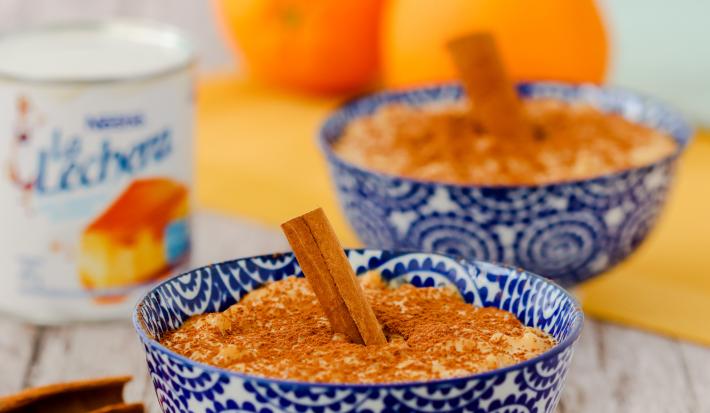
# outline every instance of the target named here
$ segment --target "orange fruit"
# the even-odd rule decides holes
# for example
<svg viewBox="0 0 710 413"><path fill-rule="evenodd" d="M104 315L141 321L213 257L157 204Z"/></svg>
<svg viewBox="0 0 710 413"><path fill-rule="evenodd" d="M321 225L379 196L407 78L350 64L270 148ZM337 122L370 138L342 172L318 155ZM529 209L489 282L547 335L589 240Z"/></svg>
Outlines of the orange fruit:
<svg viewBox="0 0 710 413"><path fill-rule="evenodd" d="M371 82L377 74L379 59L379 30L383 0L217 0L217 7L229 36L234 38L238 52L243 58L248 69L257 77L272 84L302 91L318 93L331 93L356 91Z"/></svg>
<svg viewBox="0 0 710 413"><path fill-rule="evenodd" d="M391 0L384 17L382 50L385 82L388 86L403 86L451 79L455 77L453 65L444 45L449 39L472 31L490 31L495 35L506 65L512 77L518 80L541 80L548 79L575 82L602 82L607 68L608 47L603 23L593 0L441 0L433 3L417 0Z"/></svg>

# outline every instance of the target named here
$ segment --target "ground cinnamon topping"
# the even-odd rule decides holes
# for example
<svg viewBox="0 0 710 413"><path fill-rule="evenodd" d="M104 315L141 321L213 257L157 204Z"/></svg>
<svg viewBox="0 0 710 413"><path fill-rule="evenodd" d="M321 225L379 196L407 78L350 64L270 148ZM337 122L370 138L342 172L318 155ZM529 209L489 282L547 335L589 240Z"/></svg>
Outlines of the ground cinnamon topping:
<svg viewBox="0 0 710 413"><path fill-rule="evenodd" d="M502 138L485 133L480 125L469 114L467 103L444 102L418 107L394 104L381 107L373 115L353 120L336 143L335 150L344 159L357 165L386 173L420 179L467 184L498 185L538 184L588 178L626 169L650 164L673 153L677 145L671 137L659 131L629 121L617 114L603 113L588 105L566 103L548 98L523 101L524 110L534 129L534 142Z"/></svg>
<svg viewBox="0 0 710 413"><path fill-rule="evenodd" d="M416 288L408 284L389 289L377 276L367 276L363 282L365 293L387 337L388 344L366 346L349 342L343 334L333 334L328 321L307 281L302 278L289 278L269 284L249 294L224 312L194 316L178 329L166 334L160 342L167 347L194 360L245 373L269 377L314 382L345 383L370 383L397 382L455 377L502 367L528 359L554 346L554 339L540 330L522 325L513 314L494 308L479 308L463 302L456 290L442 288Z"/></svg>

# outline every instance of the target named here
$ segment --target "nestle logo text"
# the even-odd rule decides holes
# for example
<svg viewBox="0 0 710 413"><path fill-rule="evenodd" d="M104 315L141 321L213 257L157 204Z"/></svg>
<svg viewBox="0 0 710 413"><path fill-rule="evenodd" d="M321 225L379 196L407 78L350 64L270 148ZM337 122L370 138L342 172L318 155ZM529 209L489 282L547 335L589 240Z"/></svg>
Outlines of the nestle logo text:
<svg viewBox="0 0 710 413"><path fill-rule="evenodd" d="M95 116L87 116L86 123L90 129L98 130L128 128L130 128L144 125L144 118L142 114L132 114L128 115Z"/></svg>

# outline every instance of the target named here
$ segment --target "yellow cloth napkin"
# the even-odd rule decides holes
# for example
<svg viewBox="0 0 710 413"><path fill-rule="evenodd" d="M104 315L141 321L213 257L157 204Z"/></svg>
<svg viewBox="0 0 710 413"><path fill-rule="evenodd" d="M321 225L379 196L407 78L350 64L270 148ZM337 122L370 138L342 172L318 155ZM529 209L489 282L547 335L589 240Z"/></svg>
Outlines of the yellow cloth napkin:
<svg viewBox="0 0 710 413"><path fill-rule="evenodd" d="M660 332L672 336L710 345L710 131L702 131L696 135L693 142L681 160L676 181L665 209L657 226L643 245L627 260L611 271L586 283L580 289L580 297L587 313L596 317Z"/></svg>
<svg viewBox="0 0 710 413"><path fill-rule="evenodd" d="M315 142L317 130L329 111L339 103L335 100L294 96L224 74L203 79L198 90L197 167L196 193L199 204L204 207L249 217L275 227L289 218L320 206L326 210L344 245L359 245L337 205L324 160ZM661 221L648 240L632 257L616 269L585 284L577 290L589 315L627 324L710 345L710 132L697 137L681 163L677 182Z"/></svg>
<svg viewBox="0 0 710 413"><path fill-rule="evenodd" d="M330 110L339 103L335 100L330 100L289 95L229 76L214 76L201 82L198 91L196 186L197 200L201 206L250 217L271 225L275 225L320 206L324 208L344 245L356 245L356 239L339 210L327 173L327 166L316 144L316 134L320 124Z"/></svg>

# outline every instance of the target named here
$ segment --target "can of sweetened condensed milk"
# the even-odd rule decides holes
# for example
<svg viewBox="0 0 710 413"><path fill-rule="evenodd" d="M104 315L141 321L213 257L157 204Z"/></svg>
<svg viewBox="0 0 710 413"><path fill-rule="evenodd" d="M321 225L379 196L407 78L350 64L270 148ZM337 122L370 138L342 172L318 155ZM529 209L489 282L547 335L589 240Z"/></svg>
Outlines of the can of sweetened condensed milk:
<svg viewBox="0 0 710 413"><path fill-rule="evenodd" d="M193 48L184 35L172 28L153 23L129 21L60 24L11 33L0 37L0 196L3 210L0 234L0 310L42 324L127 317L141 292L149 285L181 268L190 255L190 198L192 182L193 64Z"/></svg>

